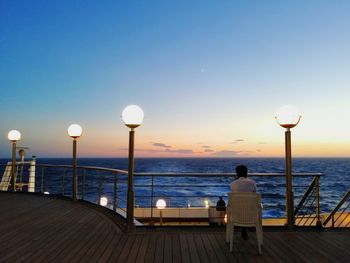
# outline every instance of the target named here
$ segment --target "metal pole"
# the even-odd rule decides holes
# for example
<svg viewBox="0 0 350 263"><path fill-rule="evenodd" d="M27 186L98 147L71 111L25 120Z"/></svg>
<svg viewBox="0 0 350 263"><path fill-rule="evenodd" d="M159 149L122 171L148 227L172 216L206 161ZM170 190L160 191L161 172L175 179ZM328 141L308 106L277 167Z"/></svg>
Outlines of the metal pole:
<svg viewBox="0 0 350 263"><path fill-rule="evenodd" d="M44 191L44 179L45 167L42 167L41 177L41 181L40 192L43 193Z"/></svg>
<svg viewBox="0 0 350 263"><path fill-rule="evenodd" d="M65 175L66 171L64 170L62 174L62 191L61 189L62 193L62 196L64 196L64 194L65 190L64 192L65 184Z"/></svg>
<svg viewBox="0 0 350 263"><path fill-rule="evenodd" d="M153 207L154 191L154 176L152 173L151 186L151 220L150 225L154 226L152 225L154 225L153 214Z"/></svg>
<svg viewBox="0 0 350 263"><path fill-rule="evenodd" d="M316 200L316 204L317 208L316 206L317 219L316 226L318 227L322 227L322 223L320 217L320 203L319 186L319 176L316 176L315 188Z"/></svg>
<svg viewBox="0 0 350 263"><path fill-rule="evenodd" d="M77 139L75 138L73 138L73 151L72 170L72 198L75 202L77 199L77 161L76 157L77 147Z"/></svg>
<svg viewBox="0 0 350 263"><path fill-rule="evenodd" d="M15 173L16 166L16 141L12 141L12 164L11 162L12 166L12 192L16 192L16 171Z"/></svg>
<svg viewBox="0 0 350 263"><path fill-rule="evenodd" d="M133 185L134 165L134 140L135 132L133 128L132 127L129 133L129 149L128 170L128 182L127 203L127 230L129 231L133 229L134 229L134 196Z"/></svg>
<svg viewBox="0 0 350 263"><path fill-rule="evenodd" d="M286 158L285 162L286 182L286 203L287 221L287 225L289 229L293 229L294 223L294 200L292 186L292 169L291 148L291 132L289 128L287 128L285 134L285 152Z"/></svg>
<svg viewBox="0 0 350 263"><path fill-rule="evenodd" d="M101 205L102 190L103 184L103 178L101 174L99 174L99 180L98 195L98 204Z"/></svg>
<svg viewBox="0 0 350 263"><path fill-rule="evenodd" d="M114 178L113 193L113 211L116 212L116 207L117 191L116 193L117 189L117 174L114 174Z"/></svg>
<svg viewBox="0 0 350 263"><path fill-rule="evenodd" d="M163 224L162 211L162 209L160 209L160 226L164 225Z"/></svg>
<svg viewBox="0 0 350 263"><path fill-rule="evenodd" d="M83 172L83 178L82 193L82 200L84 200L85 196L85 187L86 173L86 169L84 169Z"/></svg>
<svg viewBox="0 0 350 263"><path fill-rule="evenodd" d="M32 156L32 158L30 162L29 175L28 192L35 192L35 176L36 164L36 160L35 156Z"/></svg>

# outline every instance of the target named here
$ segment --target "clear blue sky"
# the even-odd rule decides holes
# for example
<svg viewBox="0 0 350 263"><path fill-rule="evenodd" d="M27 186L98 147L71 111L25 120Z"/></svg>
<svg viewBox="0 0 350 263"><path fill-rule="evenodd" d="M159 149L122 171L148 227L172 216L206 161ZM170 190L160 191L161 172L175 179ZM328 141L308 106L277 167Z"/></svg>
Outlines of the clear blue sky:
<svg viewBox="0 0 350 263"><path fill-rule="evenodd" d="M298 106L303 114L303 120L295 130L295 154L299 156L350 156L350 140L350 1L98 1L26 1L0 0L0 83L1 87L0 108L0 157L10 156L10 148L5 134L11 129L19 129L23 135L22 145L31 147L31 153L40 156L69 156L70 142L66 135L66 128L73 122L81 123L85 131L79 147L81 156L126 156L127 132L120 119L121 110L128 104L138 104L144 109L146 117L144 125L137 130L138 156L283 156L283 132L273 121L275 109L286 103Z"/></svg>

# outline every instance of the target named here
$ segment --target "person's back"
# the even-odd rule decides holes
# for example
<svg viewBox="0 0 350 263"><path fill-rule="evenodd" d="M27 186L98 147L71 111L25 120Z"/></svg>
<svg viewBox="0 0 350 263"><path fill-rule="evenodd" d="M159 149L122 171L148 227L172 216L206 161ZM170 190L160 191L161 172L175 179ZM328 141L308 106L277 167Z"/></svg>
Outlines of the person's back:
<svg viewBox="0 0 350 263"><path fill-rule="evenodd" d="M232 182L230 186L232 192L256 192L256 186L255 182L251 179L243 177L239 177L239 178Z"/></svg>
<svg viewBox="0 0 350 263"><path fill-rule="evenodd" d="M234 192L256 192L256 184L254 180L247 178L248 171L247 167L243 165L240 165L236 167L237 179L233 181L230 185L231 191Z"/></svg>

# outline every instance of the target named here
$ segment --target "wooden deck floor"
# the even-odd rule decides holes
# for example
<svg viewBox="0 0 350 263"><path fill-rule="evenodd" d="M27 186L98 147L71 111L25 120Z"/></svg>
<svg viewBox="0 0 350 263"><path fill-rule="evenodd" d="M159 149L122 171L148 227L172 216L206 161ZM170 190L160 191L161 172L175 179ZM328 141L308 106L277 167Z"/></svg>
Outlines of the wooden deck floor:
<svg viewBox="0 0 350 263"><path fill-rule="evenodd" d="M257 254L255 234L250 232L248 241L241 240L238 234L234 246L234 252L230 253L224 239L224 229L216 228L184 228L138 229L132 233L123 233L113 221L104 214L85 205L64 200L34 195L0 193L0 262L7 262L161 262L325 262L350 262L350 231L329 231L317 232L305 231L291 232L265 231L262 255Z"/></svg>

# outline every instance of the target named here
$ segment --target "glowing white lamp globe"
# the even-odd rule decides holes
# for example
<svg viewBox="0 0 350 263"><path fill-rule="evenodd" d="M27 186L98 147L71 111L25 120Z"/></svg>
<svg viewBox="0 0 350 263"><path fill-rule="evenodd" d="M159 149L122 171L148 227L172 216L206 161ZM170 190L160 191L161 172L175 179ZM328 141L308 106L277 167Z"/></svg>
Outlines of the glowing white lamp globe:
<svg viewBox="0 0 350 263"><path fill-rule="evenodd" d="M68 130L68 135L73 138L79 138L81 136L82 132L82 127L80 125L76 124L73 124L69 126L67 132Z"/></svg>
<svg viewBox="0 0 350 263"><path fill-rule="evenodd" d="M126 126L130 128L135 128L141 125L143 121L144 117L144 113L142 109L139 106L135 105L129 105L123 110L122 115L122 119Z"/></svg>
<svg viewBox="0 0 350 263"><path fill-rule="evenodd" d="M300 111L295 107L290 105L286 105L278 109L278 110L275 117L276 120L281 127L288 129L295 127L299 122L301 118L301 116Z"/></svg>
<svg viewBox="0 0 350 263"><path fill-rule="evenodd" d="M21 133L17 130L11 130L8 134L8 139L13 142L15 142L21 139Z"/></svg>
<svg viewBox="0 0 350 263"><path fill-rule="evenodd" d="M205 207L205 208L209 208L209 201L207 200L204 201Z"/></svg>
<svg viewBox="0 0 350 263"><path fill-rule="evenodd" d="M164 209L166 206L166 201L163 199L159 199L158 201L157 199L156 206L158 209Z"/></svg>
<svg viewBox="0 0 350 263"><path fill-rule="evenodd" d="M103 206L107 206L108 202L108 199L105 197L101 197L100 200L100 205Z"/></svg>

